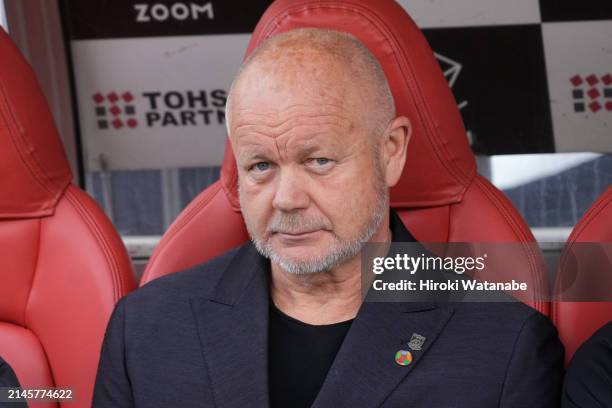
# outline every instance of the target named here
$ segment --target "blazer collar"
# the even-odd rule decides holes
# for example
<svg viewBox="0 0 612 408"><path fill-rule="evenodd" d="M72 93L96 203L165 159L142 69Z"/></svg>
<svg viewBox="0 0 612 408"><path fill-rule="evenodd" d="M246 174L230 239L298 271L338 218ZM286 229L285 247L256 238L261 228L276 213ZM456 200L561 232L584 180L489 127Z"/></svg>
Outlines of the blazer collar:
<svg viewBox="0 0 612 408"><path fill-rule="evenodd" d="M251 241L238 250L209 298L195 298L190 301L217 407L240 407L245 406L268 407L268 364L269 260L259 254ZM330 369L313 407L377 407L404 377L413 371L452 315L453 309L447 305L442 307L433 303L373 303L364 301ZM395 362L395 353L403 348L408 351L407 344L414 333L427 338L420 350L411 350L413 362L403 367ZM394 242L415 242L414 238L405 227L396 213L391 210L390 225ZM353 392L356 383L360 385L360 393Z"/></svg>
<svg viewBox="0 0 612 408"><path fill-rule="evenodd" d="M268 357L267 353L269 292L268 285L267 260L258 254L252 243L248 243L239 249L234 258L229 265L210 298L192 298L190 302L210 383L216 407L268 407Z"/></svg>

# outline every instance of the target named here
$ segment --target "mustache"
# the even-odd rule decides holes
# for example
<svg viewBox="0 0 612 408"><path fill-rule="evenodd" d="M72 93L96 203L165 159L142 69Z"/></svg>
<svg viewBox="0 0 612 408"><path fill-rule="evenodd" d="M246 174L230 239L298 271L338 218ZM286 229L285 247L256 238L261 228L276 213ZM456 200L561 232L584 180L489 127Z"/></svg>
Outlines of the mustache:
<svg viewBox="0 0 612 408"><path fill-rule="evenodd" d="M332 226L330 221L321 217L315 217L305 216L302 214L279 213L270 221L266 231L270 233L300 234L317 230L331 230Z"/></svg>

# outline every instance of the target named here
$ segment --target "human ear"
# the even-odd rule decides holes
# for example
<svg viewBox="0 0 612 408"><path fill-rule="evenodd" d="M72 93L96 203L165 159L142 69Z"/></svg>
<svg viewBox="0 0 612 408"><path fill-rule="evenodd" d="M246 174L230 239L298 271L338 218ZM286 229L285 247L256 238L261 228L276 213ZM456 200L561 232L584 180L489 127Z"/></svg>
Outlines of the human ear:
<svg viewBox="0 0 612 408"><path fill-rule="evenodd" d="M386 182L388 187L392 187L399 181L405 164L408 144L411 136L412 130L411 124L409 119L403 116L398 116L390 122L385 131L383 143L382 147L385 159L384 163L386 168Z"/></svg>

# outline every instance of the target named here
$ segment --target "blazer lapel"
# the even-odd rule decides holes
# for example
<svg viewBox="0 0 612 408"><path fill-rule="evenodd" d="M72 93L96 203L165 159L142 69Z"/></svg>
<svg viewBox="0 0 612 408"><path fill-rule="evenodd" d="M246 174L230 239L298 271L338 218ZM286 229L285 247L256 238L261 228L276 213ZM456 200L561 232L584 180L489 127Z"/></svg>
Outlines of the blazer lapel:
<svg viewBox="0 0 612 408"><path fill-rule="evenodd" d="M323 385L314 403L312 408L335 407L378 407L406 376L418 368L419 363L435 341L453 314L453 307L447 303L441 304L429 302L366 302L362 305L330 369ZM404 225L397 213L391 209L390 214L390 227L392 232L393 242L417 242ZM413 359L409 365L400 365L395 360L395 355L400 350L410 351ZM419 350L413 350L407 345L414 333L426 338ZM397 248L391 247L388 256L392 257L396 254Z"/></svg>
<svg viewBox="0 0 612 408"><path fill-rule="evenodd" d="M346 407L378 407L401 381L413 371L418 369L419 362L430 348L452 315L453 311L452 307L447 305L440 306L430 303L364 303L352 325L330 369L323 385L312 407L316 408L331 407L337 408ZM409 364L402 366L395 361L395 353L400 350L410 351L414 360ZM426 338L419 350L413 350L407 345L414 333Z"/></svg>
<svg viewBox="0 0 612 408"><path fill-rule="evenodd" d="M207 367L216 407L268 407L267 350L268 318L268 277L265 258L259 255L251 243L240 249L224 273L211 298L191 298L191 306L196 322L204 359Z"/></svg>

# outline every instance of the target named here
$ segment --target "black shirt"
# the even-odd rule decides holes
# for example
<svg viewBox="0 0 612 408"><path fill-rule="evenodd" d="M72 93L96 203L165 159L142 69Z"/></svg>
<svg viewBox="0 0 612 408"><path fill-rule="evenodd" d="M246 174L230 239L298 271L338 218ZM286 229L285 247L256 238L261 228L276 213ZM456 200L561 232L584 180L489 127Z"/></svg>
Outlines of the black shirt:
<svg viewBox="0 0 612 408"><path fill-rule="evenodd" d="M271 408L303 408L310 407L316 398L329 370L353 320L327 325L312 325L301 322L281 312L270 299L269 304L268 362L269 395ZM417 242L404 227L399 215L391 209L389 222L393 242Z"/></svg>
<svg viewBox="0 0 612 408"><path fill-rule="evenodd" d="M311 325L292 318L278 309L270 298L269 323L269 335L268 364L270 405L272 408L289 407L293 408L310 407L315 399L323 383L333 361L353 320L326 325Z"/></svg>

